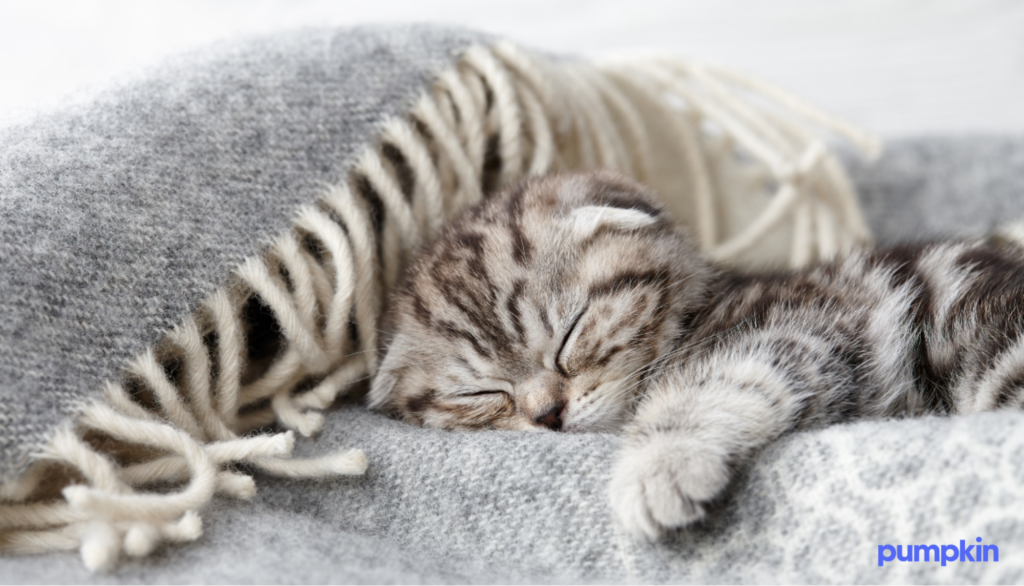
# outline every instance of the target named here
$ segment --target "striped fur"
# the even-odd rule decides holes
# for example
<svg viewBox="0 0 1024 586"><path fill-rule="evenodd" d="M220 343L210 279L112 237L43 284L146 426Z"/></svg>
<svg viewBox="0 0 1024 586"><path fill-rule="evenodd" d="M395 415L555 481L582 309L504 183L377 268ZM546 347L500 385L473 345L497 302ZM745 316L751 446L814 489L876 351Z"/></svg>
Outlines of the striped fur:
<svg viewBox="0 0 1024 586"><path fill-rule="evenodd" d="M976 242L921 244L854 253L833 263L799 273L750 276L723 271L705 261L687 236L644 189L608 173L560 175L531 181L497 195L453 221L411 267L385 318L388 351L370 391L370 405L397 411L409 422L451 429L498 428L524 430L603 431L624 429L625 441L611 484L612 507L627 530L651 537L702 518L705 504L724 489L733 470L752 452L783 433L861 418L965 413L1002 408L1021 408L1024 397L1024 255L1016 245Z"/></svg>

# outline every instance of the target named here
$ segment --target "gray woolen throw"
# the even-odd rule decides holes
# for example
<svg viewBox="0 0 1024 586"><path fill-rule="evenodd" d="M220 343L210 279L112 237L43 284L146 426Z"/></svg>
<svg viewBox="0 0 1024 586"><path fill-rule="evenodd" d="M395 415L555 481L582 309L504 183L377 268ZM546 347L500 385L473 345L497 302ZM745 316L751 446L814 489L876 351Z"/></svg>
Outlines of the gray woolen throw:
<svg viewBox="0 0 1024 586"><path fill-rule="evenodd" d="M127 362L194 310L202 299L228 282L229 273L245 259L258 254L265 240L286 230L298 205L314 202L325 185L341 183L356 151L376 138L377 126L385 116L404 113L430 80L472 42L485 38L472 32L423 26L314 30L218 46L176 60L79 105L38 117L32 123L0 129L0 426L0 483L22 470L30 452L46 442L56 427L67 421L81 400L99 395L102 381L115 378Z"/></svg>

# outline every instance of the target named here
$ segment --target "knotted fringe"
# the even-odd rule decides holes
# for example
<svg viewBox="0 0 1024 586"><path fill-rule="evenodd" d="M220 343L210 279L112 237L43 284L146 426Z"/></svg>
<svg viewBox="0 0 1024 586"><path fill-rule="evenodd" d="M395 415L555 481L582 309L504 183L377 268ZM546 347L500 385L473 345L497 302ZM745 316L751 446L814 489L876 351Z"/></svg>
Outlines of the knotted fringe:
<svg viewBox="0 0 1024 586"><path fill-rule="evenodd" d="M762 250L773 231L789 238L789 249L774 253L798 266L837 254L869 236L846 174L814 129L845 137L869 153L878 149L870 139L777 90L742 75L673 58L641 58L603 62L545 60L503 43L470 49L425 92L404 117L383 121L378 139L353 164L346 183L328 188L319 201L298 211L291 230L277 238L261 258L251 258L235 271L231 284L213 295L190 317L126 367L122 381L107 383L104 400L83 406L75 425L59 431L18 481L0 487L0 548L20 553L77 548L89 569L111 568L122 553L144 557L165 541L190 541L202 534L198 511L217 493L248 499L256 492L250 469L296 479L364 473L368 463L358 449L307 460L289 459L296 432L308 437L322 429L324 410L357 382L373 375L377 362L377 322L386 293L394 287L410 252L437 232L445 219L500 186L554 170L600 168L618 170L654 187L715 259L742 262L745 251ZM255 431L275 424L292 431L252 435ZM777 192L771 198L761 191L771 183Z"/></svg>

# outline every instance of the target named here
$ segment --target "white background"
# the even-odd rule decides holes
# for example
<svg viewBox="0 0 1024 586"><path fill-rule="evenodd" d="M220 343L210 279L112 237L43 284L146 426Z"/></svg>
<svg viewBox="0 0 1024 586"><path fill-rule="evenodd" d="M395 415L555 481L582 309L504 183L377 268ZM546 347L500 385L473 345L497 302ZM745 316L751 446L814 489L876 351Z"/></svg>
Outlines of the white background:
<svg viewBox="0 0 1024 586"><path fill-rule="evenodd" d="M591 55L648 49L666 51L740 67L791 89L830 111L884 135L978 131L1017 132L1024 130L1024 0L695 0L679 2L644 0L607 1L507 0L503 2L452 0L329 2L322 0L243 0L153 2L120 0L0 1L0 120L9 119L82 87L96 87L115 76L138 69L166 55L223 38L304 26L329 26L388 21L429 21L455 23L491 31L538 48Z"/></svg>

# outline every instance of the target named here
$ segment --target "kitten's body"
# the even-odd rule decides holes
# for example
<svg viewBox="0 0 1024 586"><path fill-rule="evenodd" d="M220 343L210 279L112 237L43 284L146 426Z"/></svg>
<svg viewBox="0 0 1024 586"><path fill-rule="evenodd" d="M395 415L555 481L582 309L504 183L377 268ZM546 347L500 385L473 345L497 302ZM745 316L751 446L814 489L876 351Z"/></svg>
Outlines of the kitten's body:
<svg viewBox="0 0 1024 586"><path fill-rule="evenodd" d="M586 431L625 428L626 440L611 485L612 506L627 529L653 537L701 517L704 504L726 487L732 469L753 451L787 431L866 417L969 412L1021 405L1024 389L1024 254L1015 246L949 243L860 252L813 270L785 275L744 276L720 270L706 262L648 194L635 185L604 173L538 179L497 196L453 222L414 264L390 308L388 321L394 335L369 397L373 405L395 408L409 421L438 427Z"/></svg>

